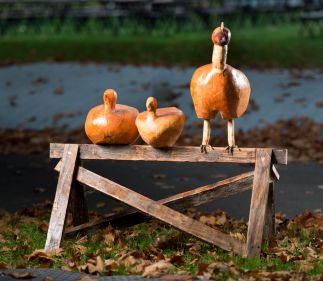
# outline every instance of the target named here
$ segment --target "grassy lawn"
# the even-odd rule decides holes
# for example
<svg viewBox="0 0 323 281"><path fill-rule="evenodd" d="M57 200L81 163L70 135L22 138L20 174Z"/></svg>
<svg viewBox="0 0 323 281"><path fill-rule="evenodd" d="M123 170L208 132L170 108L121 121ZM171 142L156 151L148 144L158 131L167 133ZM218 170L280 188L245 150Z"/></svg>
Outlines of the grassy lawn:
<svg viewBox="0 0 323 281"><path fill-rule="evenodd" d="M37 28L22 24L8 29L0 38L0 63L4 64L12 62L22 63L38 61L87 61L117 63L178 65L199 65L211 62L212 44L210 37L213 26L208 29L193 23L189 26L179 29L171 24L159 26L152 29L129 23L119 28L117 23L107 28L94 21L90 21L80 30L76 31L76 27L74 22L61 24L58 32L57 25L43 24ZM232 38L229 48L228 63L237 66L264 67L322 67L323 63L321 55L323 50L323 37L310 38L299 34L299 26L295 24L289 24L258 26L245 25L240 27L235 24L232 28Z"/></svg>
<svg viewBox="0 0 323 281"><path fill-rule="evenodd" d="M225 280L231 278L236 279L241 276L247 280L263 279L270 280L301 280L320 280L323 276L323 253L322 224L323 214L319 211L312 213L306 212L289 221L280 215L276 215L277 236L265 241L263 247L263 252L260 258L244 258L209 245L184 234L170 227L155 221L144 223L125 229L116 229L109 227L89 236L77 236L69 240L64 240L60 251L53 253L46 253L40 249L44 246L48 222L48 215L42 210L36 212L28 211L28 215L2 213L0 220L0 268L12 268L21 267L25 268L40 267L60 268L71 271L79 271L96 275L132 275L137 274L149 277L154 277L167 274L184 274L189 280L197 276L208 279ZM247 227L245 222L232 219L222 212L217 210L214 215L190 213L191 215L214 228L220 229L241 240L245 241ZM71 223L69 218L66 223Z"/></svg>

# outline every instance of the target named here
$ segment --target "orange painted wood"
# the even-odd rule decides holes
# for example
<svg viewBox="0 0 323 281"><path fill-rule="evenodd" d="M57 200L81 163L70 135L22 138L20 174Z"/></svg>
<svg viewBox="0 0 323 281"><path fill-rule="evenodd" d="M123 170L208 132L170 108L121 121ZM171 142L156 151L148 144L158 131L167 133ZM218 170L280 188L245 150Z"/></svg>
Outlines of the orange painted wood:
<svg viewBox="0 0 323 281"><path fill-rule="evenodd" d="M109 89L104 92L103 99L105 104L99 105L91 109L88 114L85 123L85 131L89 139L95 144L132 144L138 137L138 131L134 121L139 113L137 109L126 105L116 104L117 98L117 94L113 89Z"/></svg>
<svg viewBox="0 0 323 281"><path fill-rule="evenodd" d="M182 111L175 107L157 108L157 101L154 97L149 97L146 102L147 111L141 113L137 116L136 120L136 124L141 137L146 143L154 147L160 148L163 147L172 147L176 142L180 136L184 126L185 120L185 116Z"/></svg>
<svg viewBox="0 0 323 281"><path fill-rule="evenodd" d="M78 151L78 144L69 144L65 146L62 158L62 168L59 177L56 192L51 215L47 236L45 247L45 250L51 250L59 248L63 231L69 198L75 167Z"/></svg>
<svg viewBox="0 0 323 281"><path fill-rule="evenodd" d="M272 153L272 149L257 149L256 154L256 162L255 167L253 187L250 207L248 227L247 238L247 244L246 253L248 257L253 256L259 256L261 249L265 224L266 211L268 207L269 182L270 176Z"/></svg>
<svg viewBox="0 0 323 281"><path fill-rule="evenodd" d="M88 160L92 159L101 160L120 160L143 161L181 162L191 162L220 163L255 163L255 156L256 148L242 148L239 150L235 151L233 155L227 153L224 147L216 147L209 154L200 154L200 147L184 146L179 146L166 149L156 149L150 146L144 145L139 145L121 146L113 145L105 146L89 144L80 144L80 152L79 150L80 159ZM273 149L273 163L287 165L287 149ZM52 143L50 145L50 158L61 158L66 144Z"/></svg>

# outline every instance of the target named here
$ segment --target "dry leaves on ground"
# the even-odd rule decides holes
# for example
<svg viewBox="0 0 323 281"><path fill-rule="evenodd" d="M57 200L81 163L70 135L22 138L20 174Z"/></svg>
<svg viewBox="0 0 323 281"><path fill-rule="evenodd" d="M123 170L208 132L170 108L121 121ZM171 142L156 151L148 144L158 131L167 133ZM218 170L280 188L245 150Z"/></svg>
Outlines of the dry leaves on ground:
<svg viewBox="0 0 323 281"><path fill-rule="evenodd" d="M23 230L19 226L19 222L29 221L28 225L34 224L39 233L45 237L45 233L40 230L40 225L48 222L36 219L34 216L38 214L44 215L46 209L37 204L34 209L29 209L20 214L1 213L0 224L4 227L0 237L0 247L9 249L1 255L6 255L13 253L19 253L25 261L24 266L52 267L55 261L59 261L61 269L81 272L94 275L113 275L117 274L140 275L147 277L160 277L166 280L190 280L195 278L231 280L229 278L244 280L297 280L302 277L306 280L319 280L322 269L323 251L323 214L321 210L311 212L307 211L290 220L280 213L276 214L277 235L270 237L259 260L248 260L226 252L202 242L154 220L131 228L117 229L111 226L88 236L84 235L72 241L63 240L63 249L53 252L48 252L41 250L29 249L29 242L33 237L26 238ZM233 219L221 210L217 210L212 214L189 210L190 216L202 222L229 234L237 239L245 242L246 238L247 226L245 221ZM0 268L11 268L17 266L9 259L0 262ZM91 219L100 217L92 213ZM22 249L26 254L21 254Z"/></svg>

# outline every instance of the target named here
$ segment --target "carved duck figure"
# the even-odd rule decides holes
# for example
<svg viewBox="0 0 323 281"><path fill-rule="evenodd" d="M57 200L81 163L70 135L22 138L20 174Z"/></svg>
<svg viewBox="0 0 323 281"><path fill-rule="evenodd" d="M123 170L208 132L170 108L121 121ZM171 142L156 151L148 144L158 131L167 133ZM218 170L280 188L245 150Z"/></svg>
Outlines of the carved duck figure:
<svg viewBox="0 0 323 281"><path fill-rule="evenodd" d="M140 135L145 142L150 145L157 148L167 147L171 147L175 144L179 137L183 129L185 121L185 116L182 111L175 107L157 108L157 100L153 97L149 97L146 102L147 111L141 113L137 116L136 123L137 127L139 131Z"/></svg>
<svg viewBox="0 0 323 281"><path fill-rule="evenodd" d="M206 149L209 145L210 135L211 131L210 124L210 119L214 118L219 111L223 119L228 120L228 142L227 151L232 153L236 147L234 135L234 119L240 117L246 110L248 105L251 90L249 82L246 76L240 71L226 64L226 60L231 33L229 29L224 27L223 21L220 27L215 28L212 34L212 40L214 44L212 59L212 63L199 67L193 75L190 88L195 110L198 118L204 119L203 136L201 147L201 152L207 153Z"/></svg>
<svg viewBox="0 0 323 281"><path fill-rule="evenodd" d="M112 89L107 89L103 95L104 104L96 106L90 110L87 116L85 124L85 131L89 139L95 144L132 144L138 137L139 133L135 124L135 120L139 112L137 109L126 105L116 104L117 100L117 93Z"/></svg>

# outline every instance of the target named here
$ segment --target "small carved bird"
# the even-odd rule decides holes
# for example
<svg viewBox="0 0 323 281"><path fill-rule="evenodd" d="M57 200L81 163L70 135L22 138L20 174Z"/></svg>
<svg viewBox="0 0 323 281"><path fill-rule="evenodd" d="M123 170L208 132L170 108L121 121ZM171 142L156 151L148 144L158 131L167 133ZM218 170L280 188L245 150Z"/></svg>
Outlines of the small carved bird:
<svg viewBox="0 0 323 281"><path fill-rule="evenodd" d="M234 149L238 148L235 143L234 132L234 119L240 117L246 110L248 105L251 90L249 81L245 75L240 71L226 64L228 46L231 36L230 30L224 26L223 21L220 27L215 28L212 34L212 40L214 45L212 59L212 63L199 67L194 73L191 82L191 93L196 113L198 118L204 119L203 136L201 147L201 152L206 153L209 145L211 130L210 123L210 119L214 119L219 111L222 118L228 121L228 142L227 151L233 153Z"/></svg>
<svg viewBox="0 0 323 281"><path fill-rule="evenodd" d="M95 144L131 144L138 138L139 134L135 124L135 120L139 112L137 109L126 105L116 104L117 100L117 93L112 89L107 89L103 95L104 104L99 105L91 109L88 113L85 123L85 131L89 139Z"/></svg>
<svg viewBox="0 0 323 281"><path fill-rule="evenodd" d="M139 114L136 119L136 124L140 134L143 140L148 144L152 146L157 148L166 147L172 147L176 142L180 136L184 126L185 120L185 116L182 111L175 107L157 108L157 100L153 97L149 97L146 102L147 111L140 113Z"/></svg>

